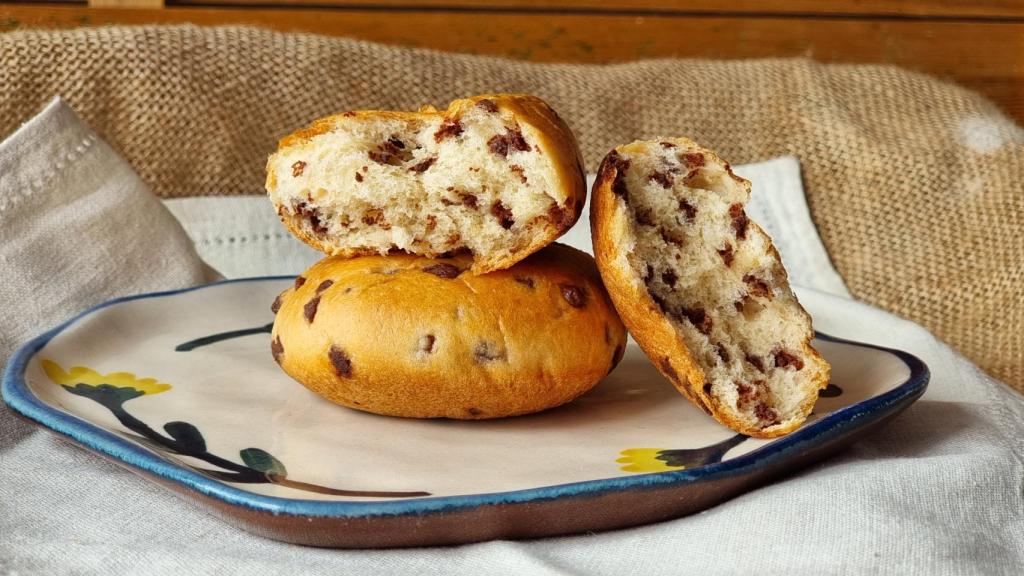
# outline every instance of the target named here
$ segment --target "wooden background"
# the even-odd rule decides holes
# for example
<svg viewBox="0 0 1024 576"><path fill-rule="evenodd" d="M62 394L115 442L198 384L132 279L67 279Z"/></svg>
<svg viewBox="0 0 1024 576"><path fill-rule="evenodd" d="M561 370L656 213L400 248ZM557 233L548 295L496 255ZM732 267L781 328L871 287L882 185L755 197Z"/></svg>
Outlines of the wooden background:
<svg viewBox="0 0 1024 576"><path fill-rule="evenodd" d="M984 94L1024 125L1024 0L845 0L834 2L811 0L555 0L168 0L58 0L49 2L0 2L0 30L151 23L252 24L277 29L354 37L381 42L538 61L607 62L657 57L747 58L779 56L810 56L821 61L890 63L958 82Z"/></svg>

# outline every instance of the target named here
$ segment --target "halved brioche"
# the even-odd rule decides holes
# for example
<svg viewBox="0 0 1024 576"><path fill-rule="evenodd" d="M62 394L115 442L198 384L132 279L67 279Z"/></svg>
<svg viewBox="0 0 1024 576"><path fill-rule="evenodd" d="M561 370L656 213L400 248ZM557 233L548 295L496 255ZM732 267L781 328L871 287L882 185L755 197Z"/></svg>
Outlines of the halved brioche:
<svg viewBox="0 0 1024 576"><path fill-rule="evenodd" d="M713 153L684 138L640 141L616 148L605 157L592 192L591 223L596 260L606 287L627 328L661 372L689 399L731 429L755 437L774 437L790 432L803 423L817 399L819 390L827 386L830 367L810 345L813 334L810 318L794 296L777 252L763 229L746 217L744 207L749 198L751 183L733 174L728 164Z"/></svg>
<svg viewBox="0 0 1024 576"><path fill-rule="evenodd" d="M299 238L329 255L347 257L400 251L432 257L467 251L473 254L473 274L507 268L556 239L574 224L582 211L586 193L579 148L569 128L545 102L531 95L495 94L456 100L443 112L427 107L418 112L358 111L325 118L281 140L278 151L268 159L266 188L284 224Z"/></svg>

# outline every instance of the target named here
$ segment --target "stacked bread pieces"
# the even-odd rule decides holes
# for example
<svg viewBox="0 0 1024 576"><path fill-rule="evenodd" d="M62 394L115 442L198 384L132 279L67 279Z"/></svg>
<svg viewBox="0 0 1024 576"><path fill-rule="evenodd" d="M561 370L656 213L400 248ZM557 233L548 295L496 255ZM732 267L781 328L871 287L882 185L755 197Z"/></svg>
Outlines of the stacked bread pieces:
<svg viewBox="0 0 1024 576"><path fill-rule="evenodd" d="M579 150L572 132L549 106L534 96L494 94L454 101L443 113L429 107L415 113L376 111L350 112L316 121L311 127L284 138L268 162L267 190L283 222L297 237L329 255L306 271L273 305L276 317L272 335L273 357L290 376L327 399L352 408L393 416L483 419L530 413L563 404L592 388L620 361L625 345L625 330L603 286L591 256L553 241L578 221L586 195Z"/></svg>
<svg viewBox="0 0 1024 576"><path fill-rule="evenodd" d="M596 259L553 241L576 222L584 204L584 180L576 138L552 109L534 96L493 94L454 101L444 113L428 107L416 113L363 111L328 117L284 139L268 163L267 189L283 222L296 236L330 256L311 267L274 303L273 356L289 375L327 399L360 410L397 416L478 419L529 413L560 405L589 390L619 362L625 347L625 324L661 373L688 399L725 425L747 435L773 438L802 425L828 380L829 366L809 344L813 334L809 316L797 302L772 241L745 213L751 183L736 176L720 157L684 138L640 141L616 148L603 160L592 194L591 223Z"/></svg>

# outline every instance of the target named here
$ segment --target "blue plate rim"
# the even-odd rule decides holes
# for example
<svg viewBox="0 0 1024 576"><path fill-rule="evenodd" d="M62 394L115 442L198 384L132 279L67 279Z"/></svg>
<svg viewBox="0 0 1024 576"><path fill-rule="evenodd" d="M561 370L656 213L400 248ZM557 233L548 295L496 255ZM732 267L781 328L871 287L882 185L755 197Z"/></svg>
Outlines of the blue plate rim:
<svg viewBox="0 0 1024 576"><path fill-rule="evenodd" d="M444 513L494 505L521 504L554 499L596 497L612 492L673 487L742 474L754 468L767 466L791 454L798 454L840 436L864 423L874 421L915 400L926 390L930 377L930 370L923 361L908 352L816 333L818 339L880 350L894 355L908 366L910 374L906 381L890 391L835 411L792 433L748 453L726 461L690 469L592 480L503 492L364 502L297 499L263 495L243 490L165 460L136 444L77 417L62 412L46 404L31 392L24 377L28 363L50 340L85 317L105 308L129 301L164 297L238 283L292 280L295 276L263 276L222 280L192 287L119 297L94 306L23 344L11 357L4 372L0 390L6 404L18 414L91 450L114 459L131 468L233 506L240 506L252 511L291 516L347 519Z"/></svg>

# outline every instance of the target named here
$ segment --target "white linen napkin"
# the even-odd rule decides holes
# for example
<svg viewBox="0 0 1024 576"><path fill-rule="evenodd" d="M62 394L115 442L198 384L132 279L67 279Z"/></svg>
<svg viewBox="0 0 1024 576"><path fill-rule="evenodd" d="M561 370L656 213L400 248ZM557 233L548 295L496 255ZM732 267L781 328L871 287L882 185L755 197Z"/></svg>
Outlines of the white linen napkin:
<svg viewBox="0 0 1024 576"><path fill-rule="evenodd" d="M817 289L797 288L818 329L837 336L905 349L927 361L934 375L928 393L901 416L837 456L769 486L754 490L699 514L658 524L598 534L517 542L499 541L448 548L348 551L307 548L266 540L229 526L148 481L17 420L0 408L0 574L336 574L340 573L549 574L876 574L1021 574L1024 559L1024 399L982 373L918 326L847 298L810 221L793 158L738 169L756 182L751 214L775 236L795 281ZM203 269L181 229L124 163L62 104L55 103L0 146L0 295L0 342L7 343L41 332L91 303L125 292L161 290L203 281ZM265 199L258 197L167 202L196 240L199 252L230 275L298 272L317 257L284 235ZM583 227L570 233L570 243L584 242L588 235Z"/></svg>
<svg viewBox="0 0 1024 576"><path fill-rule="evenodd" d="M114 297L146 291L185 287L207 280L208 273L183 230L138 177L130 166L91 130L58 98L0 145L0 268L4 277L0 287L0 362L4 361L18 343L45 330L64 317Z"/></svg>

